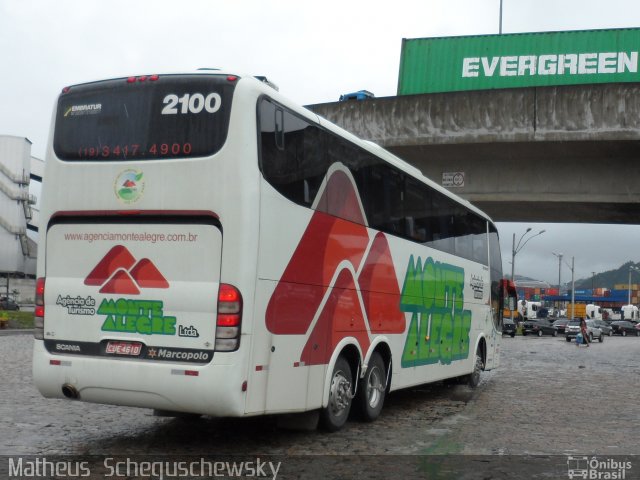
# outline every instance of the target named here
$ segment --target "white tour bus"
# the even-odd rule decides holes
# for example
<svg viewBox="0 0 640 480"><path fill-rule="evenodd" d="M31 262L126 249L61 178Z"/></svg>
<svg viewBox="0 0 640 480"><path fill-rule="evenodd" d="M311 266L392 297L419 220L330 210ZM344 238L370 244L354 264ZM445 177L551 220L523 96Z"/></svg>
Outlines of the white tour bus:
<svg viewBox="0 0 640 480"><path fill-rule="evenodd" d="M515 290L502 276L497 229L485 214L422 176L420 172L374 144L359 139L281 96L271 84L257 78L203 71L192 73L121 78L66 87L58 99L47 153L43 190L33 373L37 387L44 396L151 408L164 414L178 412L223 416L311 412L331 431L344 425L352 405L366 421L378 417L388 391L455 377L476 385L481 371L498 366L503 306L515 307Z"/></svg>

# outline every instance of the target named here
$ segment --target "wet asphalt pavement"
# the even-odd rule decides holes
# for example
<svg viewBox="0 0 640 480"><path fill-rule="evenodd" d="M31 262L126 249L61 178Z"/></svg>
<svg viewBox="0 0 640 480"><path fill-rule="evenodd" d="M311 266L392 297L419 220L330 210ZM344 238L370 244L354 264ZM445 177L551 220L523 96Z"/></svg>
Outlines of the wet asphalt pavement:
<svg viewBox="0 0 640 480"><path fill-rule="evenodd" d="M294 432L277 428L275 418L219 419L206 417L195 419L154 418L150 410L42 398L32 383L31 372L32 336L23 335L0 335L3 392L0 402L0 451L5 455L271 455L302 458L309 455L341 455L364 456L370 463L383 462L383 467L376 466L376 472L393 472L407 455L489 455L493 457L514 455L562 456L583 455L640 455L639 431L640 419L640 338L607 337L604 342L579 348L560 337L503 337L500 369L484 374L480 388L472 390L465 386L448 386L440 383L393 393L388 397L381 417L374 423L349 422L342 431L331 434L320 431ZM339 469L341 478L351 478L352 469ZM302 474L288 478L310 478Z"/></svg>

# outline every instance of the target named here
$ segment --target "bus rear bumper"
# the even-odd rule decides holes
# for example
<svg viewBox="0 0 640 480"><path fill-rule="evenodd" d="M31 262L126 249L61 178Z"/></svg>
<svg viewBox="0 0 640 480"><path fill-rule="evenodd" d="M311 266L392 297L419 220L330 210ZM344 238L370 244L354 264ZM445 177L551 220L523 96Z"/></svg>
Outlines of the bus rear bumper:
<svg viewBox="0 0 640 480"><path fill-rule="evenodd" d="M46 350L42 341L36 340L34 344L33 375L35 385L43 396L50 398L72 398L77 392L77 399L86 402L148 408L171 411L230 417L245 416L245 394L241 369L237 364L215 364L215 359L211 364L203 365L134 361L123 359L109 359L76 355L53 355Z"/></svg>

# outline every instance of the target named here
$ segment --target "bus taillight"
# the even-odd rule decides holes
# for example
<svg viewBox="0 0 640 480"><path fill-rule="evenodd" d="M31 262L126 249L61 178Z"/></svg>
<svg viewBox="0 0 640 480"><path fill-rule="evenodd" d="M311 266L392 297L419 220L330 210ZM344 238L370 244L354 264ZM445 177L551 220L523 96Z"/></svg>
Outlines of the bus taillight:
<svg viewBox="0 0 640 480"><path fill-rule="evenodd" d="M148 80L151 81L156 81L160 79L159 75L155 74L151 75L131 76L126 78L126 82L129 83L144 82Z"/></svg>
<svg viewBox="0 0 640 480"><path fill-rule="evenodd" d="M44 319L45 311L44 302L45 282L45 278L41 277L36 280L34 323L34 337L40 340L44 339Z"/></svg>
<svg viewBox="0 0 640 480"><path fill-rule="evenodd" d="M215 351L233 351L238 349L240 338L240 332L242 313L242 296L237 288L228 284L220 284L218 299L216 334Z"/></svg>

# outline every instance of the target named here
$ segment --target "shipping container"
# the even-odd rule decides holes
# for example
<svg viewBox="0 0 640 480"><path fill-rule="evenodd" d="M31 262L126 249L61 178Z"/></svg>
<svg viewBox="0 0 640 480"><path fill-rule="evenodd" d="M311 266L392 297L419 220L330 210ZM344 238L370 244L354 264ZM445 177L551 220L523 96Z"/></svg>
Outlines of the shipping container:
<svg viewBox="0 0 640 480"><path fill-rule="evenodd" d="M592 290L588 289L578 289L580 290L575 290L575 295L579 295L590 296L592 295Z"/></svg>
<svg viewBox="0 0 640 480"><path fill-rule="evenodd" d="M566 317L571 319L572 318L586 318L586 304L574 304L568 303L566 311Z"/></svg>
<svg viewBox="0 0 640 480"><path fill-rule="evenodd" d="M638 52L640 48L640 28L618 29L529 33L494 35L404 39L402 43L398 85L398 95L505 88L623 82L640 82L638 70Z"/></svg>

